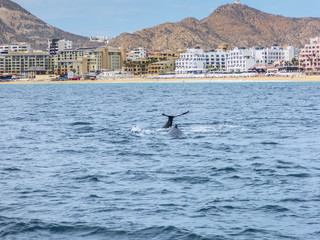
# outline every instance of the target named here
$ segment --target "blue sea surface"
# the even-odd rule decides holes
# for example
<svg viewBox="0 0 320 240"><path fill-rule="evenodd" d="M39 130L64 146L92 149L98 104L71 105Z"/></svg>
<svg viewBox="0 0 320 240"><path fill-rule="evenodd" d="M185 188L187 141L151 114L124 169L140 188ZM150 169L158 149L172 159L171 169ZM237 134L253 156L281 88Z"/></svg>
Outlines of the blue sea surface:
<svg viewBox="0 0 320 240"><path fill-rule="evenodd" d="M169 83L81 84L0 85L0 239L100 239L123 240L239 240L268 239L320 240L320 83L261 83ZM177 139L167 135L168 130L161 129L167 120L161 113L176 115L189 110L189 114L174 119L187 138Z"/></svg>

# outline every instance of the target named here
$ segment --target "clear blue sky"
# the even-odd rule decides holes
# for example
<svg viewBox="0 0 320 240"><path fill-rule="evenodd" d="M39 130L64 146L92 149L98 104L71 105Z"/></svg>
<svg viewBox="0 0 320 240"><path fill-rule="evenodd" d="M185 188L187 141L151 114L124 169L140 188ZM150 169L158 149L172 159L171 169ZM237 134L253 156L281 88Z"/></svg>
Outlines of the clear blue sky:
<svg viewBox="0 0 320 240"><path fill-rule="evenodd" d="M106 35L114 37L124 32L133 32L147 27L151 27L166 22L177 22L187 17L194 17L200 20L208 16L218 7L222 5L234 2L236 0L136 0L13 0L29 11L49 24L67 31L85 36ZM320 0L241 0L242 3L265 12L291 17L320 17Z"/></svg>

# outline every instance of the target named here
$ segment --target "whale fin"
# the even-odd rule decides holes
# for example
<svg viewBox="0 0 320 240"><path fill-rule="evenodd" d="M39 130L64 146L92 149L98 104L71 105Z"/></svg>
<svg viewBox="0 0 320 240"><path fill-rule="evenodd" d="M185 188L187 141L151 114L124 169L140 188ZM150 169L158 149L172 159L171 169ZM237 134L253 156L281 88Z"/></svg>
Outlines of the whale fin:
<svg viewBox="0 0 320 240"><path fill-rule="evenodd" d="M189 113L189 111L186 112L179 115L173 116L168 115L163 113L162 115L168 117L168 121L167 122L162 128L168 128L172 127L173 119L176 117L182 116Z"/></svg>

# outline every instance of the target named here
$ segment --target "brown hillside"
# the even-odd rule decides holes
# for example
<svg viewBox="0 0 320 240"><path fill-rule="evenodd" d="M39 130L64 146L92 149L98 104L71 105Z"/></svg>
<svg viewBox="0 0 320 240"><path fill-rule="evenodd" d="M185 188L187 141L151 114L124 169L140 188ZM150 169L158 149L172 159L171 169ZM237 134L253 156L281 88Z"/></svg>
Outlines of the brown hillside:
<svg viewBox="0 0 320 240"><path fill-rule="evenodd" d="M198 45L208 49L216 47L222 43L228 43L232 46L242 46L246 47L263 46L270 46L275 43L282 45L286 45L291 44L297 47L302 47L312 37L319 35L320 31L320 18L291 18L265 13L256 9L240 4L230 4L221 6L217 9L208 17L200 21L194 18L187 18L178 23L166 23L130 34L126 33L122 34L110 43L113 46L123 46L129 49L141 46L151 50L152 49L164 50L169 49L173 50L191 47Z"/></svg>
<svg viewBox="0 0 320 240"><path fill-rule="evenodd" d="M50 39L55 38L72 40L76 46L84 45L88 44L88 38L66 32L47 24L30 13L17 4L10 0L0 0L0 43L22 42L26 42L30 43L34 46L42 49L46 49L47 45L47 40Z"/></svg>

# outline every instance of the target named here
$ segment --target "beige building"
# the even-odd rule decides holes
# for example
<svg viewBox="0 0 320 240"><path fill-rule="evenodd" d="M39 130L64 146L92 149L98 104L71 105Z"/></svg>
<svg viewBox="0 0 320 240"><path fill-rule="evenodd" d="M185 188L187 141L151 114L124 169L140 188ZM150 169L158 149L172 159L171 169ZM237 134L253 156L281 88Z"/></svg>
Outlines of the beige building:
<svg viewBox="0 0 320 240"><path fill-rule="evenodd" d="M35 52L33 53L11 53L0 56L0 73L4 73L17 74L25 73L28 68L32 67L38 67L46 69L50 69L50 62L49 58L50 58L48 54L43 52Z"/></svg>
<svg viewBox="0 0 320 240"><path fill-rule="evenodd" d="M169 72L174 72L175 68L175 59L170 59L170 60L158 62L153 63L148 66L148 74L153 75L163 75Z"/></svg>
<svg viewBox="0 0 320 240"><path fill-rule="evenodd" d="M131 73L135 75L143 75L148 73L148 65L152 62L148 59L146 58L135 61L130 61L130 60L125 62L125 67L124 65L123 70L129 73Z"/></svg>
<svg viewBox="0 0 320 240"><path fill-rule="evenodd" d="M121 70L122 60L122 52L118 49L107 47L104 47L96 49L85 49L67 50L61 51L56 55L54 57L53 64L54 74L63 74L72 71L79 75L87 73L94 72L101 70L101 69L113 71Z"/></svg>
<svg viewBox="0 0 320 240"><path fill-rule="evenodd" d="M174 58L177 59L179 59L180 55L181 52L171 51L165 51L163 52L148 52L147 55L148 59L156 59L158 61L163 61Z"/></svg>
<svg viewBox="0 0 320 240"><path fill-rule="evenodd" d="M168 72L173 72L175 68L175 62L179 57L180 53L179 52L169 51L165 51L163 52L148 52L147 54L147 58L144 58L133 61L129 59L128 59L124 63L124 65L123 70L133 74L136 75L142 75L149 74L154 75L165 74Z"/></svg>

